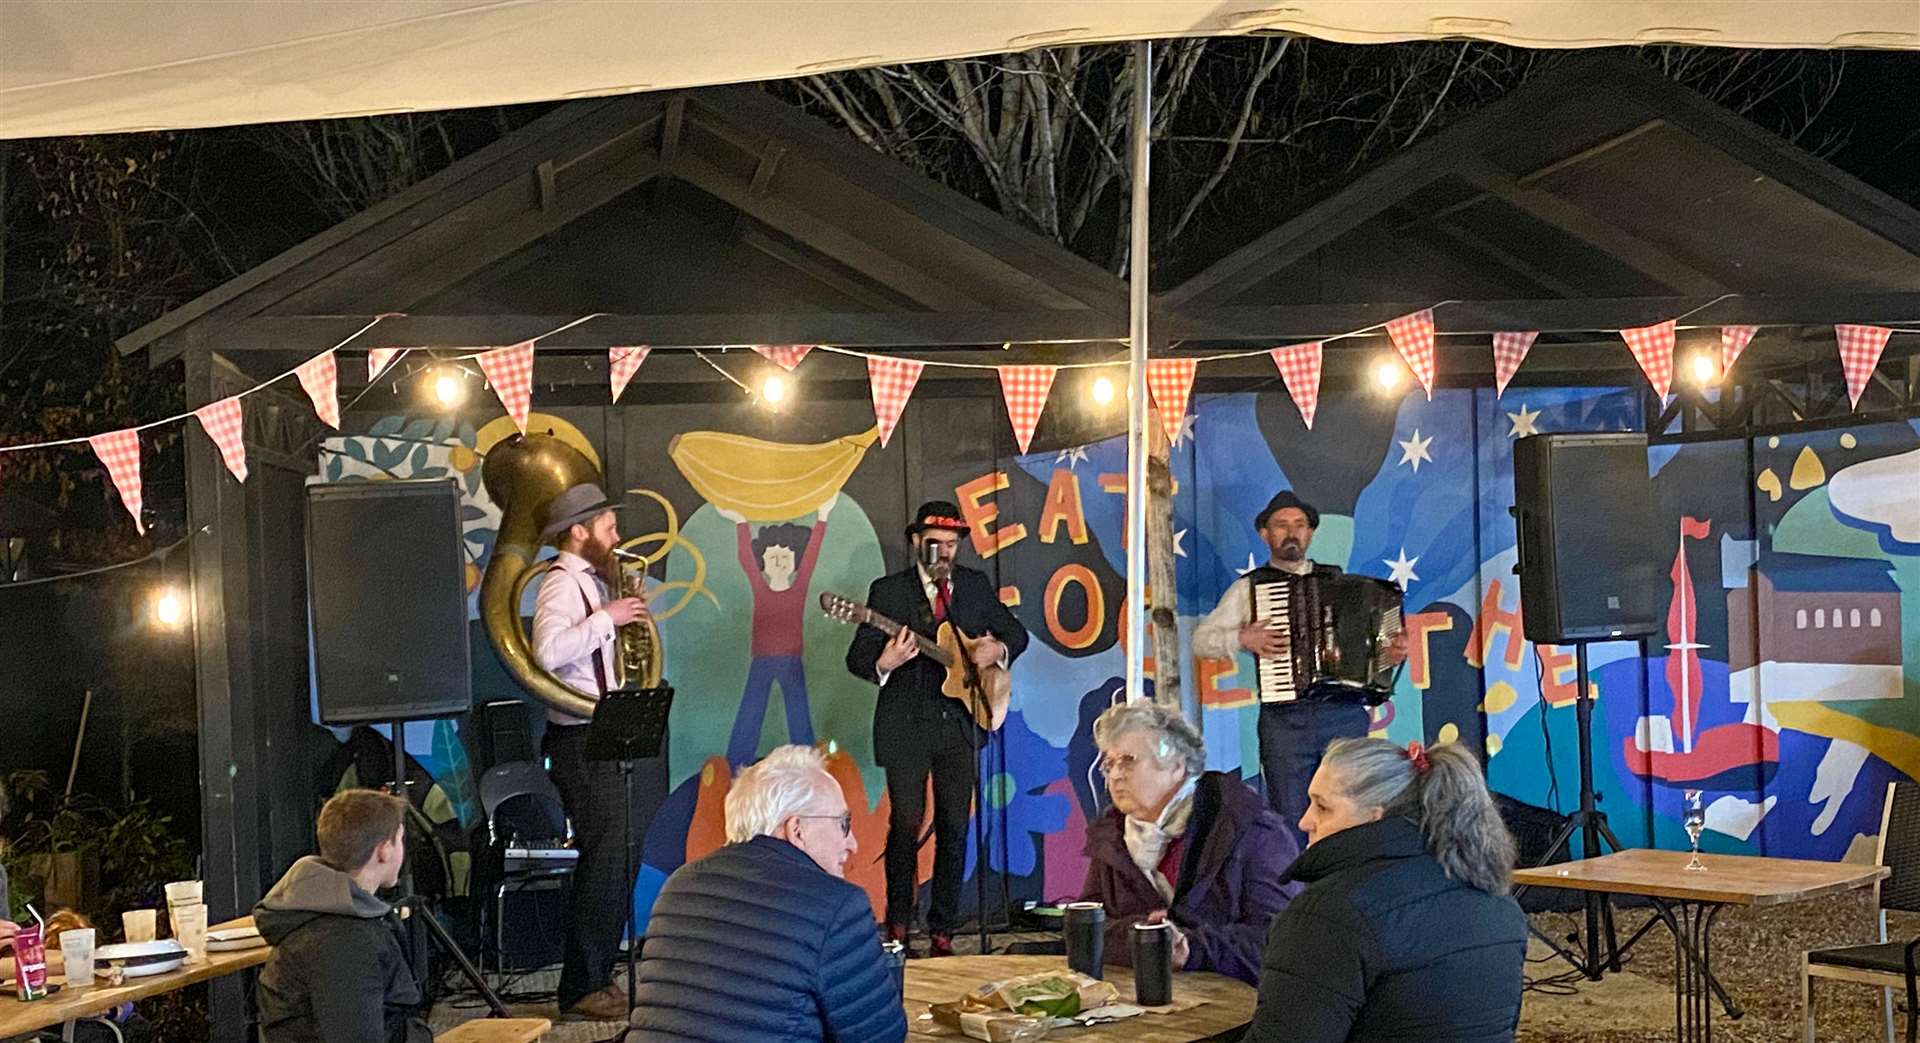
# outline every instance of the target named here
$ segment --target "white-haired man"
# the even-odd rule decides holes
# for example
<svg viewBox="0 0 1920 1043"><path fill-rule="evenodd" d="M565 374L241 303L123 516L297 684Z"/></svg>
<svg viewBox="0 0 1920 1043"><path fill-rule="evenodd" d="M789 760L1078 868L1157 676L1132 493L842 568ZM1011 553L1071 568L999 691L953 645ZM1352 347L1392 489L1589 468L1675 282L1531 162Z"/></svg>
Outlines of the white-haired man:
<svg viewBox="0 0 1920 1043"><path fill-rule="evenodd" d="M735 778L725 802L728 845L676 871L663 886L650 914L639 972L638 1003L631 1018L635 1039L748 1043L819 1040L891 1043L906 1037L904 1013L865 892L843 879L846 862L857 847L845 798L817 748L793 745L779 747Z"/></svg>

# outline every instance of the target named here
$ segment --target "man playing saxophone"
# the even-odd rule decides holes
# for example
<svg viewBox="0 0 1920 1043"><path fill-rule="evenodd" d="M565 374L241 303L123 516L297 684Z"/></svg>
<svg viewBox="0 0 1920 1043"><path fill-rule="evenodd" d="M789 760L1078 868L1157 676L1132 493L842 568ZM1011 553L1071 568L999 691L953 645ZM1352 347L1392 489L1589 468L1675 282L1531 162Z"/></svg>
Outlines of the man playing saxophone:
<svg viewBox="0 0 1920 1043"><path fill-rule="evenodd" d="M574 830L579 854L567 913L564 960L557 996L562 1015L587 1020L621 1020L628 1016L624 991L611 983L611 966L620 940L633 881L626 877L620 816L624 807L621 775L617 763L586 759L588 722L550 708L542 749ZM646 617L648 608L640 597L611 597L602 572L618 578L611 566L619 539L614 505L599 485L579 484L560 492L549 506L542 539L559 550L537 593L533 625L534 655L540 666L586 698L597 700L612 688L618 629Z"/></svg>

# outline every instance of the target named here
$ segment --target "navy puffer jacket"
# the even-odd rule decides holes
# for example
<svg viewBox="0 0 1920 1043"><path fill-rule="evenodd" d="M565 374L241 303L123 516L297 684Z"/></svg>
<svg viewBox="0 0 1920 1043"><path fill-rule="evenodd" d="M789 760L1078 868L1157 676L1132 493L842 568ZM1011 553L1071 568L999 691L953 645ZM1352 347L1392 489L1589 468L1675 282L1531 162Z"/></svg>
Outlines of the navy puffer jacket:
<svg viewBox="0 0 1920 1043"><path fill-rule="evenodd" d="M906 1023L899 995L881 949L870 901L859 887L826 873L805 853L782 839L765 836L725 847L676 871L662 888L648 921L629 1039L681 1043L792 1043L799 1041L893 1043L905 1039Z"/></svg>

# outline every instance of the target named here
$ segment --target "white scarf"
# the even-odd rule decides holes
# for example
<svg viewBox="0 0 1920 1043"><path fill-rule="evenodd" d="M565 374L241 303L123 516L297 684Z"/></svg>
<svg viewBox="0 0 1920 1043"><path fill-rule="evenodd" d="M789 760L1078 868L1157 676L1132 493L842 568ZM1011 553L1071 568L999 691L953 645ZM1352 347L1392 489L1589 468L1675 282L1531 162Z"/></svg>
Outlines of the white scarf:
<svg viewBox="0 0 1920 1043"><path fill-rule="evenodd" d="M1159 867L1169 845L1186 832L1192 811L1193 795L1197 778L1189 777L1169 801L1156 822L1148 822L1128 816L1124 818L1124 843L1134 863L1151 882L1164 900L1171 901L1175 889Z"/></svg>

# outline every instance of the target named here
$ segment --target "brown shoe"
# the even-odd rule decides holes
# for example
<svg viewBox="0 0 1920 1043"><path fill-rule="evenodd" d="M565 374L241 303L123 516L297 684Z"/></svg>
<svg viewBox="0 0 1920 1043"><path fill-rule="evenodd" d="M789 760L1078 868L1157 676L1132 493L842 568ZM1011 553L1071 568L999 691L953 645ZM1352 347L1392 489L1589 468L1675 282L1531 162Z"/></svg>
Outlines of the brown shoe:
<svg viewBox="0 0 1920 1043"><path fill-rule="evenodd" d="M625 990L612 984L581 998L561 1013L561 1020L569 1021L624 1022L629 1016Z"/></svg>
<svg viewBox="0 0 1920 1043"><path fill-rule="evenodd" d="M946 957L954 955L951 935L943 933L931 933L928 957Z"/></svg>

